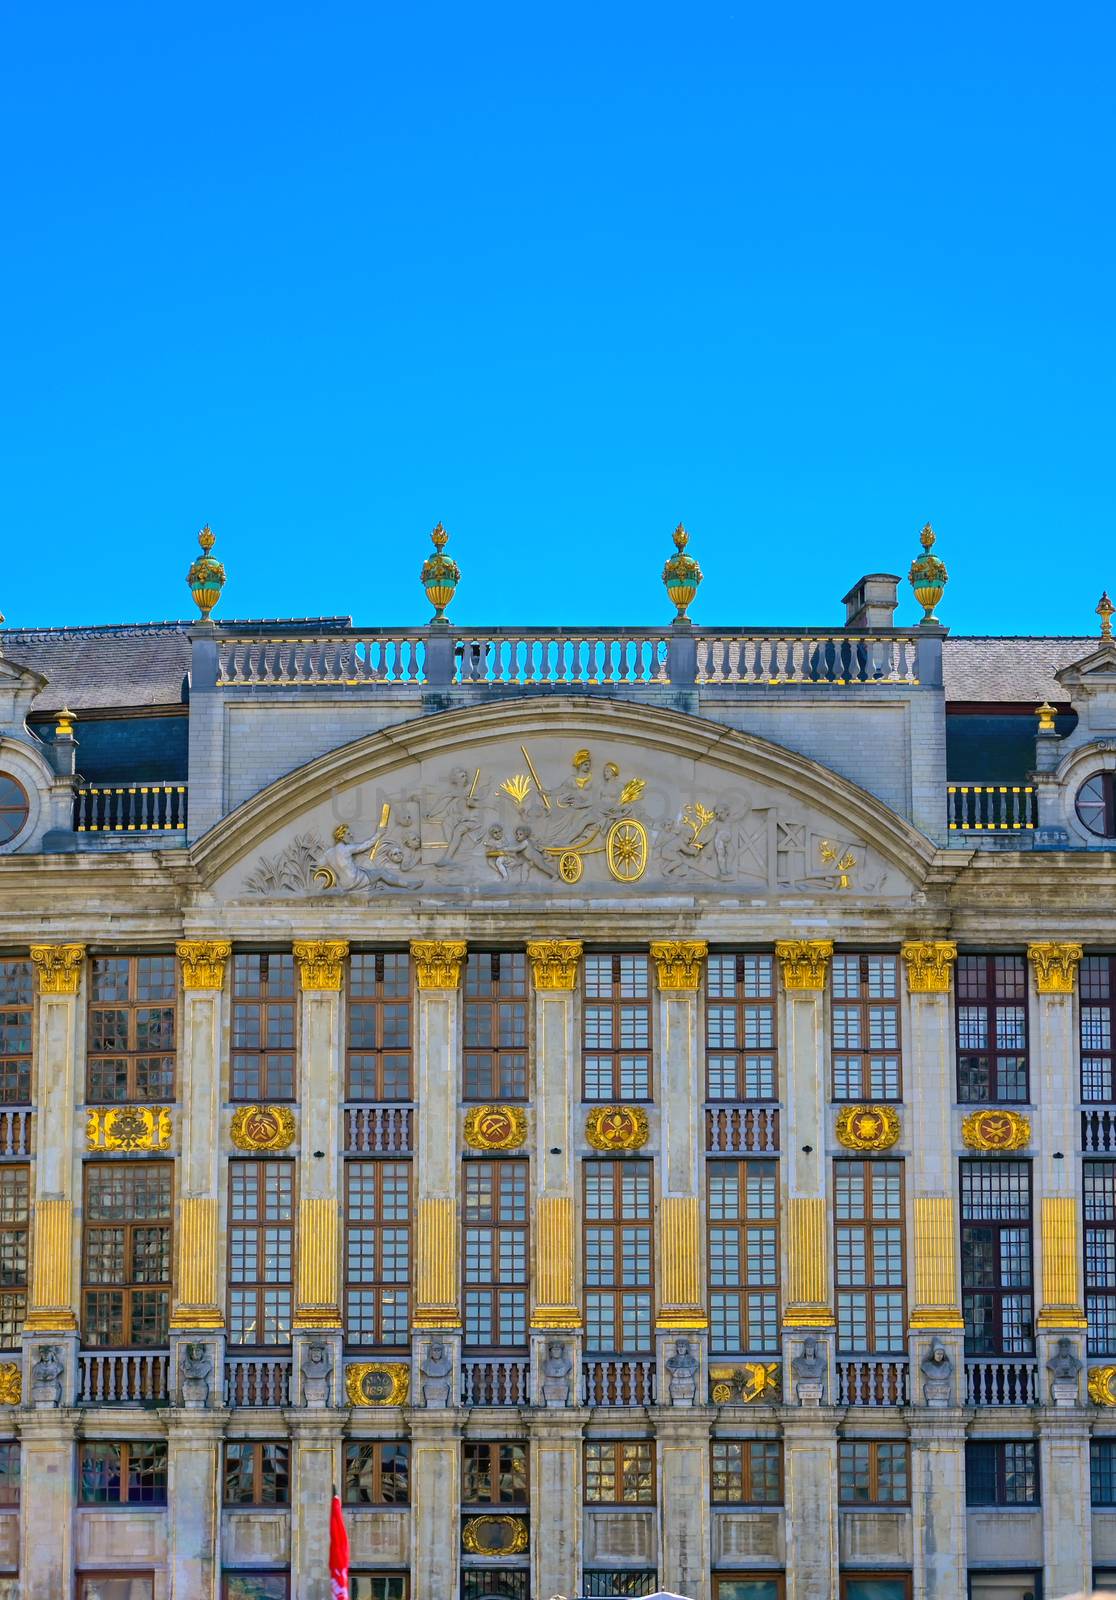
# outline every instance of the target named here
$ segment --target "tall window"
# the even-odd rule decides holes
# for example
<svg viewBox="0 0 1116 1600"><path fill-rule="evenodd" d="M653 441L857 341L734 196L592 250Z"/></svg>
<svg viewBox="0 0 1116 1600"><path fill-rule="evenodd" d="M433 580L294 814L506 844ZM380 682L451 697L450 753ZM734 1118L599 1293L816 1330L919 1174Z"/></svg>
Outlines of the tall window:
<svg viewBox="0 0 1116 1600"><path fill-rule="evenodd" d="M528 996L526 955L521 952L469 952L466 963L464 999L464 1099L471 1101L527 1099L528 1090Z"/></svg>
<svg viewBox="0 0 1116 1600"><path fill-rule="evenodd" d="M136 1506L165 1506L167 1502L167 1445L165 1441L132 1441L125 1442L85 1441L80 1448L79 1491L80 1503L84 1505L125 1504Z"/></svg>
<svg viewBox="0 0 1116 1600"><path fill-rule="evenodd" d="M411 1054L411 1018L412 1014L410 960L407 952L354 953L349 965L347 1096L350 1100L402 1102L412 1099Z"/></svg>
<svg viewBox="0 0 1116 1600"><path fill-rule="evenodd" d="M838 1499L841 1504L850 1506L910 1504L909 1446L905 1441L886 1441L840 1440L838 1446Z"/></svg>
<svg viewBox="0 0 1116 1600"><path fill-rule="evenodd" d="M524 1443L465 1441L462 1445L462 1479L461 1496L463 1505L524 1505L528 1503L528 1449Z"/></svg>
<svg viewBox="0 0 1116 1600"><path fill-rule="evenodd" d="M651 1099L650 1008L650 982L648 957L640 954L586 955L583 1015L583 1093L586 1101L645 1100Z"/></svg>
<svg viewBox="0 0 1116 1600"><path fill-rule="evenodd" d="M833 1064L833 1098L838 1101L898 1101L901 1097L898 957L894 955L835 955L832 960L831 1005Z"/></svg>
<svg viewBox="0 0 1116 1600"><path fill-rule="evenodd" d="M383 1441L349 1440L344 1445L344 1499L347 1504L366 1505L405 1506L409 1504L409 1482L410 1444L404 1441Z"/></svg>
<svg viewBox="0 0 1116 1600"><path fill-rule="evenodd" d="M28 1240L30 1197L30 1166L22 1165L0 1165L0 1348L8 1350L18 1347L25 1317L28 1276Z"/></svg>
<svg viewBox="0 0 1116 1600"><path fill-rule="evenodd" d="M527 1341L528 1221L528 1161L516 1159L471 1161L464 1163L463 1186L465 1345L475 1347L522 1347Z"/></svg>
<svg viewBox="0 0 1116 1600"><path fill-rule="evenodd" d="M294 1098L296 1002L294 957L289 954L236 952L233 963L231 1097L234 1101L289 1100Z"/></svg>
<svg viewBox="0 0 1116 1600"><path fill-rule="evenodd" d="M1029 1355L1033 1353L1033 1319L1030 1167L1028 1161L996 1160L966 1160L961 1162L961 1254L966 1353L970 1355Z"/></svg>
<svg viewBox="0 0 1116 1600"><path fill-rule="evenodd" d="M21 1447L18 1440L10 1440L0 1443L0 1506L11 1507L20 1505L20 1455Z"/></svg>
<svg viewBox="0 0 1116 1600"><path fill-rule="evenodd" d="M168 1342L169 1304L172 1267L173 1165L169 1162L122 1163L118 1161L85 1164L85 1187L83 1267L83 1340L88 1347L162 1346Z"/></svg>
<svg viewBox="0 0 1116 1600"><path fill-rule="evenodd" d="M234 1344L253 1346L285 1345L290 1341L294 1215L294 1162L289 1160L229 1162L229 1314L228 1339Z"/></svg>
<svg viewBox="0 0 1116 1600"><path fill-rule="evenodd" d="M903 1214L903 1171L901 1161L834 1161L837 1342L841 1354L900 1353L906 1349L905 1317Z"/></svg>
<svg viewBox="0 0 1116 1600"><path fill-rule="evenodd" d="M629 1355L648 1354L652 1349L653 1254L652 1249L652 1162L644 1160L626 1161L587 1161L583 1164L584 1186L586 1313L586 1349L591 1352L622 1352Z"/></svg>
<svg viewBox="0 0 1116 1600"><path fill-rule="evenodd" d="M282 1441L228 1441L225 1447L224 1504L231 1506L277 1506L290 1504L289 1444Z"/></svg>
<svg viewBox="0 0 1116 1600"><path fill-rule="evenodd" d="M718 1101L768 1101L778 1099L776 1055L774 959L769 955L755 954L711 955L707 960L706 1009L706 1062L708 1099Z"/></svg>
<svg viewBox="0 0 1116 1600"><path fill-rule="evenodd" d="M1093 1506L1116 1507L1116 1438L1092 1439L1090 1450L1091 1502Z"/></svg>
<svg viewBox="0 0 1116 1600"><path fill-rule="evenodd" d="M1081 1095L1084 1102L1116 1102L1116 1083L1113 1066L1113 1009L1116 998L1116 957L1104 956L1085 956L1080 965L1080 1017Z"/></svg>
<svg viewBox="0 0 1116 1600"><path fill-rule="evenodd" d="M1088 1353L1093 1356L1116 1354L1116 1161L1087 1161L1083 1168L1086 1314L1088 1323Z"/></svg>
<svg viewBox="0 0 1116 1600"><path fill-rule="evenodd" d="M1036 1447L1034 1441L971 1441L966 1444L966 1504L972 1506L1039 1505L1039 1485Z"/></svg>
<svg viewBox="0 0 1116 1600"><path fill-rule="evenodd" d="M411 1163L379 1158L348 1161L345 1166L346 1238L346 1338L351 1346L403 1346L409 1342L411 1262Z"/></svg>
<svg viewBox="0 0 1116 1600"><path fill-rule="evenodd" d="M173 1100L175 1091L175 1029L176 961L172 955L93 957L91 963L87 1053L87 1100L97 1103Z"/></svg>
<svg viewBox="0 0 1116 1600"><path fill-rule="evenodd" d="M625 1441L607 1440L603 1441L585 1441L584 1446L583 1476L585 1500L587 1504L655 1504L655 1446L651 1440Z"/></svg>
<svg viewBox="0 0 1116 1600"><path fill-rule="evenodd" d="M1028 1100L1027 970L1023 955L968 955L959 957L956 971L957 1015L958 1097L961 1102L1020 1103Z"/></svg>
<svg viewBox="0 0 1116 1600"><path fill-rule="evenodd" d="M351 1592L351 1600L407 1600L408 1592L408 1574L401 1572L379 1573L353 1571L350 1578Z"/></svg>
<svg viewBox="0 0 1116 1600"><path fill-rule="evenodd" d="M771 1161L716 1160L707 1162L707 1240L710 1299L710 1344L714 1353L770 1353L779 1349L778 1310L779 1257L777 1165Z"/></svg>
<svg viewBox="0 0 1116 1600"><path fill-rule="evenodd" d="M718 1505L782 1504L782 1444L777 1440L730 1440L714 1440L711 1445L711 1502Z"/></svg>
<svg viewBox="0 0 1116 1600"><path fill-rule="evenodd" d="M29 1104L31 1097L33 977L30 960L4 959L0 961L0 1104Z"/></svg>

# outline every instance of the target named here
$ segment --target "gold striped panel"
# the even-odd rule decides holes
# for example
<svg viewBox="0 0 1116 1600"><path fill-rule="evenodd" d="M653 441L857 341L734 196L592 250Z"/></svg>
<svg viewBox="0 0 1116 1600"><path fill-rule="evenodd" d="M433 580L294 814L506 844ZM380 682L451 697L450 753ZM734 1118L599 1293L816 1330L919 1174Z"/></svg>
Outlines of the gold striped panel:
<svg viewBox="0 0 1116 1600"><path fill-rule="evenodd" d="M300 1202L298 1252L298 1292L300 1305L333 1307L339 1304L338 1204L334 1198L305 1198Z"/></svg>
<svg viewBox="0 0 1116 1600"><path fill-rule="evenodd" d="M788 1301L795 1305L823 1305L827 1303L827 1267L829 1251L826 1227L826 1211L824 1197L796 1197L789 1200L788 1211L789 1246L788 1255Z"/></svg>
<svg viewBox="0 0 1116 1600"><path fill-rule="evenodd" d="M73 1219L72 1201L64 1199L43 1199L36 1202L31 1303L32 1309L43 1308L70 1307L72 1291L72 1241Z"/></svg>
<svg viewBox="0 0 1116 1600"><path fill-rule="evenodd" d="M416 1318L420 1318L424 1309L457 1309L457 1245L456 1206L454 1199L427 1198L418 1203L416 1222Z"/></svg>
<svg viewBox="0 0 1116 1600"><path fill-rule="evenodd" d="M666 1307L701 1308L701 1256L698 1200L696 1196L677 1197L664 1197L661 1203L662 1273L662 1304Z"/></svg>

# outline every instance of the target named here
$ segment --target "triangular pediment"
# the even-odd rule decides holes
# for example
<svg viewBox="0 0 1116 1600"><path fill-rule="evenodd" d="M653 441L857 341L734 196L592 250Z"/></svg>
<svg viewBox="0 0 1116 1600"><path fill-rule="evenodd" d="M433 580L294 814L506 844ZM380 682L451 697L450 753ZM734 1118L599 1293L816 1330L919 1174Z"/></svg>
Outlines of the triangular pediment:
<svg viewBox="0 0 1116 1600"><path fill-rule="evenodd" d="M1090 692L1116 686L1116 640L1102 640L1097 648L1077 661L1068 664L1057 671L1054 676L1060 685L1070 691L1079 690Z"/></svg>

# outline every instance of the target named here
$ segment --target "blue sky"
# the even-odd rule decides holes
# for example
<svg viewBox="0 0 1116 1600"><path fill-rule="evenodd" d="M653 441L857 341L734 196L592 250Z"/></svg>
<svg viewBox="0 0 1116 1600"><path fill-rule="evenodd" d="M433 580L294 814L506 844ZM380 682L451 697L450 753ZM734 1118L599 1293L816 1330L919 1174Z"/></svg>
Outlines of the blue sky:
<svg viewBox="0 0 1116 1600"><path fill-rule="evenodd" d="M212 522L230 578L220 616L350 613L363 624L417 623L429 612L416 578L432 523L443 518L464 577L452 615L466 622L664 622L670 613L658 576L680 516L707 575L694 620L715 623L835 623L845 589L865 570L906 571L928 517L952 576L940 616L958 632L1091 632L1100 587L1114 590L1114 143L1110 96L1116 15L1110 5L662 5L466 6L357 4L79 5L62 2L7 10L0 104L5 135L1 438L6 504L0 607L14 626L191 615L184 576L201 522Z"/></svg>

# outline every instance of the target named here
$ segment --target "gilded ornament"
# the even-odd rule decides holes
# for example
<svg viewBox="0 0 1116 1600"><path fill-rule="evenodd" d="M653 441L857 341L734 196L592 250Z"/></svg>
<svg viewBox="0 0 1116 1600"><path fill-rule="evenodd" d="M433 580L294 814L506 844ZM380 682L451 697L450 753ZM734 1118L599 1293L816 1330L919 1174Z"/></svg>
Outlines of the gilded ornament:
<svg viewBox="0 0 1116 1600"><path fill-rule="evenodd" d="M56 736L60 738L69 738L73 736L73 728L72 721L74 714L69 709L64 707L57 715L56 726Z"/></svg>
<svg viewBox="0 0 1116 1600"><path fill-rule="evenodd" d="M650 954L657 967L658 982L660 990L694 991L699 987L701 974L701 964L709 953L706 941L676 941L655 941L650 944Z"/></svg>
<svg viewBox="0 0 1116 1600"><path fill-rule="evenodd" d="M625 1105L599 1106L589 1113L586 1123L586 1140L593 1149L612 1151L643 1148L649 1137L649 1125L646 1111L642 1107Z"/></svg>
<svg viewBox="0 0 1116 1600"><path fill-rule="evenodd" d="M1028 945L1028 957L1033 964L1036 986L1040 994L1071 995L1074 991L1076 972L1083 953L1081 944L1072 942L1065 943L1041 942Z"/></svg>
<svg viewBox="0 0 1116 1600"><path fill-rule="evenodd" d="M776 954L782 966L784 983L787 991L824 991L828 964L833 952L833 943L829 940L785 940L776 942Z"/></svg>
<svg viewBox="0 0 1116 1600"><path fill-rule="evenodd" d="M305 992L339 992L342 986L343 963L349 952L348 941L299 941L292 943L293 957L299 968L301 989Z"/></svg>
<svg viewBox="0 0 1116 1600"><path fill-rule="evenodd" d="M410 1366L403 1362L360 1362L348 1365L345 1372L346 1395L351 1406L358 1407L387 1407L404 1405L409 1400Z"/></svg>
<svg viewBox="0 0 1116 1600"><path fill-rule="evenodd" d="M200 609L202 622L209 622L211 612L219 600L227 577L223 565L209 554L215 543L215 538L207 523L198 534L198 541L203 553L190 566L186 580L195 602Z"/></svg>
<svg viewBox="0 0 1116 1600"><path fill-rule="evenodd" d="M900 1132L899 1118L892 1107L885 1105L853 1105L842 1109L836 1121L836 1136L839 1143L846 1148L863 1151L878 1151L891 1148L898 1140Z"/></svg>
<svg viewBox="0 0 1116 1600"><path fill-rule="evenodd" d="M527 1550L529 1542L527 1522L522 1518L506 1515L486 1515L471 1517L464 1524L462 1530L462 1546L467 1553L495 1557L515 1555Z"/></svg>
<svg viewBox="0 0 1116 1600"><path fill-rule="evenodd" d="M85 946L80 944L65 944L61 945L31 945L30 956L38 971L39 995L76 995L78 992L85 954Z"/></svg>
<svg viewBox="0 0 1116 1600"><path fill-rule="evenodd" d="M521 807L531 789L532 781L530 777L525 774L519 773L505 780L500 784L500 789L512 799L517 807Z"/></svg>
<svg viewBox="0 0 1116 1600"><path fill-rule="evenodd" d="M1048 702L1045 701L1034 709L1039 719L1037 732L1041 734L1051 734L1056 732L1056 726L1055 722L1056 708Z"/></svg>
<svg viewBox="0 0 1116 1600"><path fill-rule="evenodd" d="M572 940L537 940L527 942L527 954L532 966L535 988L544 991L571 991L575 988L579 961L582 954L582 942Z"/></svg>
<svg viewBox="0 0 1116 1600"><path fill-rule="evenodd" d="M481 1106L471 1108L466 1115L464 1125L464 1141L470 1148L486 1150L507 1150L521 1147L527 1140L527 1122L525 1110L517 1106Z"/></svg>
<svg viewBox="0 0 1116 1600"><path fill-rule="evenodd" d="M1095 1405L1105 1407L1116 1406L1116 1365L1089 1368L1088 1379L1088 1395Z"/></svg>
<svg viewBox="0 0 1116 1600"><path fill-rule="evenodd" d="M698 588L703 580L701 568L694 558L684 554L690 537L680 521L672 535L677 552L665 562L662 574L662 579L670 599L677 607L675 623L688 622L687 609L696 596Z"/></svg>
<svg viewBox="0 0 1116 1600"><path fill-rule="evenodd" d="M421 570L421 579L427 598L435 608L435 614L431 621L433 625L447 626L450 620L444 616L445 609L452 600L461 576L460 569L454 561L443 553L449 536L440 521L432 531L431 538L436 553L426 559Z"/></svg>
<svg viewBox="0 0 1116 1600"><path fill-rule="evenodd" d="M89 1110L87 1114L86 1137L87 1149L128 1151L145 1150L167 1150L171 1143L172 1123L170 1110L166 1107L125 1106L118 1108Z"/></svg>
<svg viewBox="0 0 1116 1600"><path fill-rule="evenodd" d="M294 1115L288 1107L276 1105L251 1105L238 1109L233 1115L230 1132L232 1143L240 1150L286 1150L296 1139L296 1125Z"/></svg>
<svg viewBox="0 0 1116 1600"><path fill-rule="evenodd" d="M965 1145L972 1149L994 1151L1015 1151L1029 1144L1031 1137L1031 1126L1028 1117L1012 1111L987 1109L971 1113L964 1118L962 1125L962 1135Z"/></svg>
<svg viewBox="0 0 1116 1600"><path fill-rule="evenodd" d="M642 823L632 818L623 818L612 823L606 838L606 859L609 871L614 880L624 883L634 883L644 875L648 860L648 835Z"/></svg>
<svg viewBox="0 0 1116 1600"><path fill-rule="evenodd" d="M231 954L231 943L221 940L205 940L201 941L178 941L176 951L182 967L183 986L185 990L223 990L227 959Z"/></svg>
<svg viewBox="0 0 1116 1600"><path fill-rule="evenodd" d="M412 958L415 963L419 990L438 990L455 989L459 987L461 965L466 955L467 947L465 941L412 941L410 948Z"/></svg>
<svg viewBox="0 0 1116 1600"><path fill-rule="evenodd" d="M747 1362L729 1366L714 1365L709 1368L710 1400L716 1404L751 1404L757 1401L773 1402L778 1400L781 1383L781 1375L778 1363Z"/></svg>
<svg viewBox="0 0 1116 1600"><path fill-rule="evenodd" d="M919 625L937 625L939 620L934 614L934 608L941 599L948 581L948 573L944 563L931 553L937 538L928 522L921 531L920 538L924 554L913 561L908 576L918 602L923 606L925 613Z"/></svg>
<svg viewBox="0 0 1116 1600"><path fill-rule="evenodd" d="M838 879L837 886L838 890L848 889L851 884L850 872L857 866L857 858L850 849L843 852L840 847L827 840L822 840L818 846L822 862L833 867Z"/></svg>
<svg viewBox="0 0 1116 1600"><path fill-rule="evenodd" d="M559 875L565 883L573 884L580 880L583 872L583 862L580 855L572 851L563 851L559 858Z"/></svg>
<svg viewBox="0 0 1116 1600"><path fill-rule="evenodd" d="M1096 608L1096 613L1101 619L1101 638L1106 639L1112 638L1112 628L1111 619L1116 609L1106 592L1104 591Z"/></svg>
<svg viewBox="0 0 1116 1600"><path fill-rule="evenodd" d="M902 944L901 953L907 969L908 987L910 993L950 993L952 968L957 956L957 944L951 941L909 941Z"/></svg>
<svg viewBox="0 0 1116 1600"><path fill-rule="evenodd" d="M20 1405L22 1397L22 1375L19 1362L2 1362L0 1366L0 1405L9 1406Z"/></svg>

